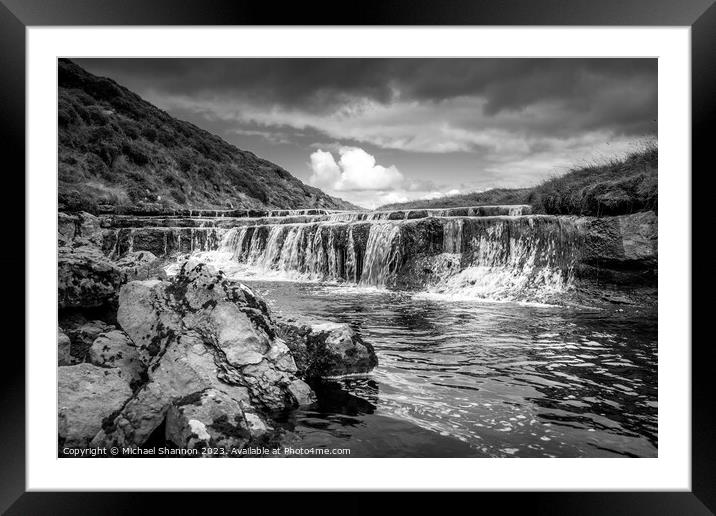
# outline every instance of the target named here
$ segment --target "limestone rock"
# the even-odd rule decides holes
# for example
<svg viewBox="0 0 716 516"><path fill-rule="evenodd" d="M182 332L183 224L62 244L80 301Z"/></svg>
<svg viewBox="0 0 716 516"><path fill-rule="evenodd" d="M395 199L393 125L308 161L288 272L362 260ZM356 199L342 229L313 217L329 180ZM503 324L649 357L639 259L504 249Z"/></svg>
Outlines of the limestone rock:
<svg viewBox="0 0 716 516"><path fill-rule="evenodd" d="M207 447L221 447L228 451L233 448L241 448L249 442L252 432L240 403L219 390L210 388L190 395L175 401L168 411L166 421L166 439L179 447L189 449Z"/></svg>
<svg viewBox="0 0 716 516"><path fill-rule="evenodd" d="M309 405L316 402L316 396L308 384L298 378L289 384L288 389L299 405Z"/></svg>
<svg viewBox="0 0 716 516"><path fill-rule="evenodd" d="M295 360L299 376L306 378L313 378L344 375L354 373L366 373L376 367L378 361L372 346L366 342L346 324L305 320L296 323L292 323L283 321L279 322L282 334Z"/></svg>
<svg viewBox="0 0 716 516"><path fill-rule="evenodd" d="M76 217L60 212L58 215L58 240L67 245L74 239L76 232Z"/></svg>
<svg viewBox="0 0 716 516"><path fill-rule="evenodd" d="M623 216L596 218L579 218L576 222L583 238L576 271L580 278L619 285L623 287L642 285L656 285L658 258L658 216L653 212L643 212Z"/></svg>
<svg viewBox="0 0 716 516"><path fill-rule="evenodd" d="M84 242L97 246L101 245L103 236L103 232L99 218L87 212L81 212L74 214L69 214L61 212L58 215L58 238L67 243L71 242L77 239L83 239Z"/></svg>
<svg viewBox="0 0 716 516"><path fill-rule="evenodd" d="M658 250L658 228L657 217L654 212L645 212L629 215L619 216L618 218L625 260L638 261L656 262Z"/></svg>
<svg viewBox="0 0 716 516"><path fill-rule="evenodd" d="M78 230L75 237L80 237L88 239L91 242L96 245L100 245L102 240L102 230L99 218L87 212L80 212L78 216L79 217L78 226Z"/></svg>
<svg viewBox="0 0 716 516"><path fill-rule="evenodd" d="M131 391L127 383L121 376L118 369L102 368L87 363L58 368L58 426L60 447L87 447L90 441L101 428L103 419L120 409L131 395Z"/></svg>
<svg viewBox="0 0 716 516"><path fill-rule="evenodd" d="M154 254L148 251L134 251L127 254L115 262L116 266L124 273L123 282L137 280L148 279L154 276L160 276L162 280L166 277L161 268L157 258Z"/></svg>
<svg viewBox="0 0 716 516"><path fill-rule="evenodd" d="M83 362L87 357L89 351L95 340L103 333L115 329L115 327L99 320L93 320L84 322L74 327L69 327L64 331L71 341L70 350L71 357L74 363Z"/></svg>
<svg viewBox="0 0 716 516"><path fill-rule="evenodd" d="M58 365L63 366L71 365L73 362L71 354L71 342L68 336L63 332L61 328L58 328L57 333L58 357Z"/></svg>
<svg viewBox="0 0 716 516"><path fill-rule="evenodd" d="M137 388L146 378L146 365L137 348L125 332L119 330L115 330L100 334L94 341L89 351L89 361L98 366L118 368L121 376L129 383L130 387Z"/></svg>
<svg viewBox="0 0 716 516"><path fill-rule="evenodd" d="M306 403L313 399L310 388L295 377L296 366L287 347L279 338L265 303L246 286L228 280L208 265L190 260L182 266L177 275L169 281L150 280L129 282L120 291L117 320L148 364L147 380L110 424L106 425L93 442L97 445L139 446L143 444L164 419L177 400L210 388L235 401L243 411L258 414Z"/></svg>
<svg viewBox="0 0 716 516"><path fill-rule="evenodd" d="M58 257L58 303L60 308L86 308L99 307L115 301L119 287L123 279L121 270L115 265L103 256L99 250L88 246L82 246L77 248L61 248Z"/></svg>
<svg viewBox="0 0 716 516"><path fill-rule="evenodd" d="M598 263L616 265L640 262L655 262L657 257L658 230L657 217L653 211L615 217L593 218L578 219L577 223L584 235L585 241L583 252L582 261L590 263Z"/></svg>

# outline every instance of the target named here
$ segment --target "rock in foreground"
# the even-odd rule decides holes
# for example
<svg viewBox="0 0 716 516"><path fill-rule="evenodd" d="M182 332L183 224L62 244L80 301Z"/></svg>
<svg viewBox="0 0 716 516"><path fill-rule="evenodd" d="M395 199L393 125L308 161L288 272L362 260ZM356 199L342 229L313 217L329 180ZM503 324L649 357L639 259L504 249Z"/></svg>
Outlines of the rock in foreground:
<svg viewBox="0 0 716 516"><path fill-rule="evenodd" d="M102 367L116 367L121 375L133 388L141 383L146 376L146 364L144 358L139 352L133 342L123 331L115 330L98 335L89 350L89 357L90 362Z"/></svg>
<svg viewBox="0 0 716 516"><path fill-rule="evenodd" d="M249 443L252 436L252 430L240 403L221 391L214 389L209 389L181 399L175 402L168 411L166 423L166 439L182 448L193 449L204 447L220 447L224 449L240 449ZM268 429L263 425L261 429Z"/></svg>
<svg viewBox="0 0 716 516"><path fill-rule="evenodd" d="M169 438L182 441L174 444L198 446L203 443L231 442L260 437L272 426L268 414L272 411L313 402L315 398L310 388L295 375L297 368L289 349L278 336L266 305L245 286L227 279L208 265L192 261L184 264L178 274L170 281L151 280L130 282L122 288L119 300L118 322L148 363L147 381L118 413L104 421L103 428L93 441L93 445L142 446L170 412L172 423L167 430ZM196 410L180 402L193 397L204 408L201 422L192 415ZM211 433L209 426L218 419L225 423L222 430ZM226 407L225 420L215 413L219 404ZM231 403L216 403L217 399L231 399ZM205 399L208 391L212 393L211 399Z"/></svg>
<svg viewBox="0 0 716 516"><path fill-rule="evenodd" d="M58 303L60 308L89 308L100 307L114 301L122 281L122 273L120 269L101 254L98 249L87 246L78 248L61 248L58 257Z"/></svg>
<svg viewBox="0 0 716 516"><path fill-rule="evenodd" d="M287 432L272 419L276 411L313 403L316 396L304 379L368 372L378 363L371 345L364 343L346 324L276 322L264 302L243 284L230 280L209 265L192 260L184 263L172 279L144 279L123 284L118 297L110 292L131 277L142 277L140 270L156 262L150 253L132 256L120 264L101 259L94 251L84 250L94 265L107 262L116 273L100 295L86 295L97 291L93 282L76 296L83 307L93 299L106 304L114 295L117 306L116 323L121 329L99 320L87 320L80 316L65 319L72 326L57 334L61 365L90 361L61 368L60 444L64 447L141 447L156 436L164 423L162 439L181 448L221 447L239 449L259 443L279 443L288 438Z"/></svg>
<svg viewBox="0 0 716 516"><path fill-rule="evenodd" d="M367 373L377 366L378 362L376 355L372 346L364 341L346 324L335 323L323 321L302 321L297 323L283 322L278 323L281 332L295 360L299 376L309 379L337 376L358 373Z"/></svg>
<svg viewBox="0 0 716 516"><path fill-rule="evenodd" d="M132 393L127 382L120 374L118 369L108 369L85 363L58 368L58 429L60 450L64 447L85 448L100 429L103 419L122 407Z"/></svg>

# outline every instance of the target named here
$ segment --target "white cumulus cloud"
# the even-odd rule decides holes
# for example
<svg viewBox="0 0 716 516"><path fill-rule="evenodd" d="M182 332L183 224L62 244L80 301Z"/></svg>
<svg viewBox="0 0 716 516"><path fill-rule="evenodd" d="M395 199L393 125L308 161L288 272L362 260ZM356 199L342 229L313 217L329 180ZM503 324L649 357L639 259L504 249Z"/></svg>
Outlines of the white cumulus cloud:
<svg viewBox="0 0 716 516"><path fill-rule="evenodd" d="M417 199L431 199L461 193L458 189L437 190L441 187L435 185L430 181L407 180L394 164L388 167L377 164L375 157L361 148L344 146L337 144L326 144L314 151L310 156L310 168L312 172L309 183L331 194L342 198L360 206L371 209L387 204L399 203ZM322 149L327 147L332 151L326 151Z"/></svg>
<svg viewBox="0 0 716 516"><path fill-rule="evenodd" d="M387 167L377 164L374 156L357 147L343 147L338 150L339 158L337 162L332 153L318 149L310 155L312 175L309 181L315 186L337 192L366 191L388 191L396 189L402 185L404 178L400 171L393 165Z"/></svg>

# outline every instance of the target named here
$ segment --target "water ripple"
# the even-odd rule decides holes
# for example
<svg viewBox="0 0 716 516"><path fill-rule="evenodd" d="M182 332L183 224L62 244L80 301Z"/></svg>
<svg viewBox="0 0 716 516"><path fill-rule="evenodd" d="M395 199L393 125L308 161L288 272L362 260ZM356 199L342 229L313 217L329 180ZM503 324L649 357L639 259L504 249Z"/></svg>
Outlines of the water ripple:
<svg viewBox="0 0 716 516"><path fill-rule="evenodd" d="M346 381L340 387L347 393L370 402L376 414L399 419L435 433L465 442L480 455L499 457L657 456L657 325L655 313L636 313L504 303L464 303L425 299L398 293L339 292L341 288L312 284L258 282L254 286L267 297L274 310L310 315L349 323L374 345L381 363L372 376L376 388L369 394L354 389L356 384ZM343 424L327 413L331 426ZM343 430L335 439L348 439ZM383 455L395 455L389 450L382 450ZM319 424L309 418L305 425Z"/></svg>

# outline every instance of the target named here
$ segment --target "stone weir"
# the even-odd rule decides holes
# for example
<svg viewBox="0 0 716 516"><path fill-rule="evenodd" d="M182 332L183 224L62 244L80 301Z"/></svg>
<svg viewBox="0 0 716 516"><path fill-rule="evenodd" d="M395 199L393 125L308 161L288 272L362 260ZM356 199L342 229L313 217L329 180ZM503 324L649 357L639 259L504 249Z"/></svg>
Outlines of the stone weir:
<svg viewBox="0 0 716 516"><path fill-rule="evenodd" d="M422 210L359 212L316 210L284 210L268 211L246 210L219 211L215 210L180 210L170 213L143 215L103 215L100 220L101 226L105 231L103 251L116 258L132 251L148 250L159 256L177 252L185 252L216 250L219 242L226 230L239 227L267 227L277 225L338 223L414 220L430 218L455 217L517 216L529 214L532 209L526 205L510 205L506 206L485 206Z"/></svg>
<svg viewBox="0 0 716 516"><path fill-rule="evenodd" d="M256 217L156 217L112 216L103 218L105 253L117 258L131 251L147 250L159 256L200 251L222 251L236 262L261 271L283 274L292 278L356 283L361 285L407 289L436 289L446 292L471 292L479 296L496 294L482 289L496 289L499 298L505 292L540 290L559 292L571 286L576 278L615 283L656 283L657 217L653 212L606 218L530 215L527 206L478 207L392 212L346 212Z"/></svg>

